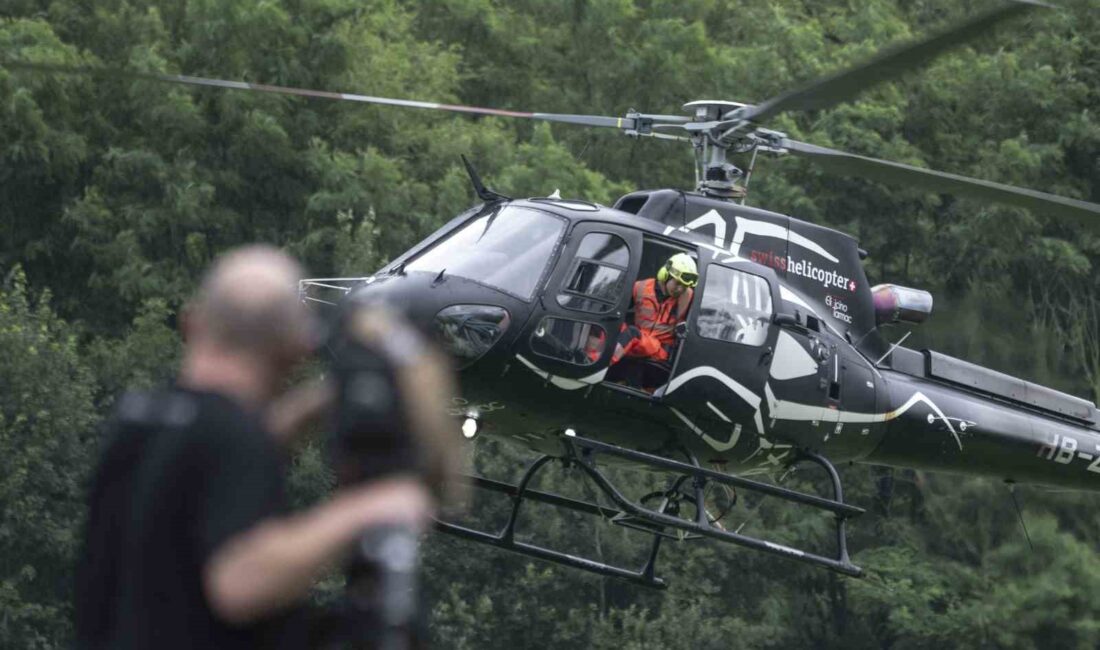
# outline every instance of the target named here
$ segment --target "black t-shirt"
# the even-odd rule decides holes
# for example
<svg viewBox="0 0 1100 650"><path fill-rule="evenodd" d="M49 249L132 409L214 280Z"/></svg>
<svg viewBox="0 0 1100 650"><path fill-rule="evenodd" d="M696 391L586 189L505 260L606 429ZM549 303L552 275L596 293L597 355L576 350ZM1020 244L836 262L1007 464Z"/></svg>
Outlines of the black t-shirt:
<svg viewBox="0 0 1100 650"><path fill-rule="evenodd" d="M122 398L108 427L105 449L92 486L86 544L77 575L76 612L78 648L237 648L297 645L296 613L288 612L244 626L232 626L219 619L205 600L202 579L204 564L223 543L266 518L285 512L284 468L274 441L257 419L225 396L176 388L154 393L131 393Z"/></svg>

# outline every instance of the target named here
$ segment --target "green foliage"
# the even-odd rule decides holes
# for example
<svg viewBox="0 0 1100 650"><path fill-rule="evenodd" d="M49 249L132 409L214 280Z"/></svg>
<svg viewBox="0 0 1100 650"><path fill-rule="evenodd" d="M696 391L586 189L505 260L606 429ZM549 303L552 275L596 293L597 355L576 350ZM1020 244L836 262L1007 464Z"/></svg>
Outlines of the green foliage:
<svg viewBox="0 0 1100 650"><path fill-rule="evenodd" d="M181 349L178 335L167 323L171 313L164 299L150 299L142 307L129 330L123 336L99 337L88 343L85 353L91 366L95 368L101 402L105 406L110 404L117 395L128 389L149 389L166 383L177 373Z"/></svg>
<svg viewBox="0 0 1100 650"><path fill-rule="evenodd" d="M0 647L57 647L69 636L68 577L80 514L80 488L94 453L93 425L124 387L155 385L173 376L181 351L174 321L206 265L220 252L242 242L267 241L291 250L316 276L368 274L470 205L473 196L458 157L467 153L492 188L511 196L561 194L606 203L637 187L690 187L690 153L675 144L571 127L231 91L187 89L156 82L19 72L0 65L0 269L11 270L0 296ZM708 97L755 102L904 39L973 14L973 3L672 0L278 0L267 2L90 0L16 0L0 7L0 59L117 66L385 96L563 113L678 112L684 101ZM671 589L657 593L432 536L425 550L432 634L439 647L764 648L1093 647L1096 634L1100 513L1088 496L1020 490L1033 550L1002 487L984 481L850 468L845 477L850 499L875 509L852 527L853 553L872 575L858 582L707 543L668 545L664 553ZM1039 214L823 173L800 160L761 160L754 171L749 202L852 232L871 254L866 266L872 279L926 287L936 295L937 313L907 344L931 347L1072 392L1100 397L1100 236ZM874 89L852 103L812 114L783 117L770 126L820 145L1100 201L1100 16L1091 0L1070 0L938 59L925 70ZM641 564L646 544L623 528L577 520L545 506L523 521L525 534L556 548ZM828 521L765 502L746 524L756 535L829 548ZM290 488L296 505L311 503L332 488L319 445L305 447L294 457ZM490 475L509 475L523 456L488 444L470 462ZM508 503L478 500L469 516L479 524L501 525ZM565 476L549 475L543 487L588 496ZM341 585L330 578L317 595L329 600ZM645 478L623 476L631 490L649 489Z"/></svg>
<svg viewBox="0 0 1100 650"><path fill-rule="evenodd" d="M0 381L0 587L0 647L59 647L69 632L70 571L78 542L76 525L83 517L83 483L94 449L91 433L98 417L93 405L94 385L91 374L80 358L73 329L50 310L48 293L35 300L29 297L24 274L17 267L0 293L0 359L4 360Z"/></svg>

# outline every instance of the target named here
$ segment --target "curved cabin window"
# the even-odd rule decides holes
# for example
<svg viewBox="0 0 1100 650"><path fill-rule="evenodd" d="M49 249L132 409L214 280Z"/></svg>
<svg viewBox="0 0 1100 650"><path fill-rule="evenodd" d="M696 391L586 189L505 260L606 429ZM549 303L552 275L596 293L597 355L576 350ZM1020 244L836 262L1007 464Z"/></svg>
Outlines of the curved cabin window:
<svg viewBox="0 0 1100 650"><path fill-rule="evenodd" d="M724 267L711 265L707 270L707 275L698 309L697 328L699 335L708 338L755 346L761 345L766 341L773 310L769 283L762 277Z"/></svg>
<svg viewBox="0 0 1100 650"><path fill-rule="evenodd" d="M558 297L558 303L565 308L595 313L606 313L612 311L619 302L623 292L625 278L629 264L629 250L623 238L607 233L588 233L580 243L569 275Z"/></svg>
<svg viewBox="0 0 1100 650"><path fill-rule="evenodd" d="M583 366L595 364L602 356L606 345L607 338L605 330L597 324L551 317L543 319L531 337L531 347L534 352L543 356Z"/></svg>
<svg viewBox="0 0 1100 650"><path fill-rule="evenodd" d="M404 267L407 272L424 271L468 279L530 301L545 274L553 252L565 230L565 220L541 211L509 206L471 220Z"/></svg>

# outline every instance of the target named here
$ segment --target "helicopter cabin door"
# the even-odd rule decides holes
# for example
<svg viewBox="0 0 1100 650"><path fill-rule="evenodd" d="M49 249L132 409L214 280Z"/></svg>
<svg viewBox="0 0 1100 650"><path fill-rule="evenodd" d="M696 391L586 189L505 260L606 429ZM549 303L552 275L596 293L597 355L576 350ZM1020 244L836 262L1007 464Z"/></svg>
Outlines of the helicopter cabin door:
<svg viewBox="0 0 1100 650"><path fill-rule="evenodd" d="M779 329L772 321L775 308L780 302L777 278L770 268L747 262L734 261L727 263L712 263L704 265L688 318L688 332L681 342L670 380L660 393L661 399L683 423L699 435L718 453L726 452L735 445L743 429L753 433L764 433L766 406L765 387Z"/></svg>
<svg viewBox="0 0 1100 650"><path fill-rule="evenodd" d="M605 223L581 222L575 225L566 242L565 248L541 297L540 311L529 323L520 346L524 363L560 388L575 389L599 383L606 375L619 331L629 305L630 293L638 268L642 243L640 232Z"/></svg>

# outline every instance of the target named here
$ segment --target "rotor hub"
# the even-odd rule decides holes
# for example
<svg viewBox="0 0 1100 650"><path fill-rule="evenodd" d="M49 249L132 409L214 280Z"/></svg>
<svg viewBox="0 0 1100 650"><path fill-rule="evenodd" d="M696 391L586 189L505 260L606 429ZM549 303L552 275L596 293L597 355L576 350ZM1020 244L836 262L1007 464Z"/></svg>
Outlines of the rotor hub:
<svg viewBox="0 0 1100 650"><path fill-rule="evenodd" d="M749 106L749 104L737 102L721 100L696 100L683 105L684 111L693 113L693 119L698 122L706 122L722 120L724 116L733 111Z"/></svg>

